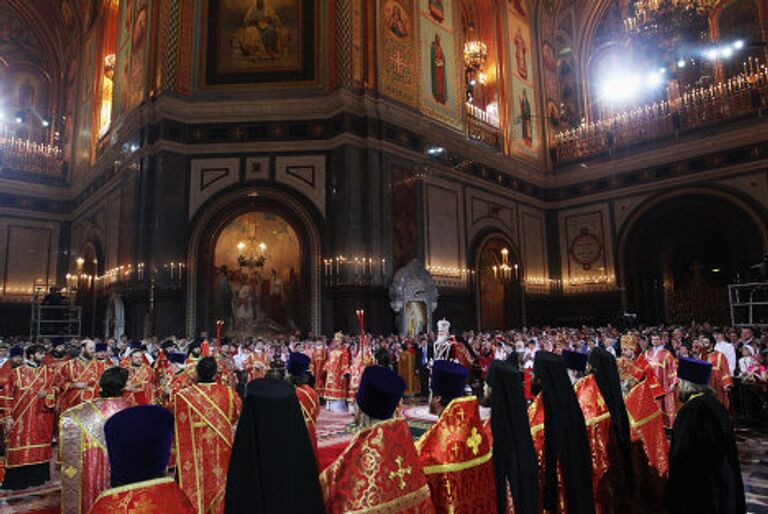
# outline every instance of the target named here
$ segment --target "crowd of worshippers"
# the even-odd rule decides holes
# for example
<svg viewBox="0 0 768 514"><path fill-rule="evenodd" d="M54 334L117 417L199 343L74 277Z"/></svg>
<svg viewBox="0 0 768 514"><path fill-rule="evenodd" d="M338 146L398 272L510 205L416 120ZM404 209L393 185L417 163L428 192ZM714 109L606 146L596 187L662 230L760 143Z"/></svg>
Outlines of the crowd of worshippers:
<svg viewBox="0 0 768 514"><path fill-rule="evenodd" d="M464 513L612 513L616 512L739 513L747 511L735 440L728 407L733 374L752 381L765 380L764 345L751 329L718 329L708 326L642 328L621 333L614 328L547 328L451 336L449 322L441 320L436 333L415 338L335 335L330 341L320 337L233 341L207 338L134 341L62 340L0 348L0 413L4 444L0 470L3 490L36 488L49 481L52 462L60 468L62 513L150 512L243 513L443 512ZM354 412L353 440L329 454L317 441L317 421L321 409ZM432 420L417 440L403 413L403 398L426 393ZM747 347L758 364L748 372L735 357Z"/></svg>

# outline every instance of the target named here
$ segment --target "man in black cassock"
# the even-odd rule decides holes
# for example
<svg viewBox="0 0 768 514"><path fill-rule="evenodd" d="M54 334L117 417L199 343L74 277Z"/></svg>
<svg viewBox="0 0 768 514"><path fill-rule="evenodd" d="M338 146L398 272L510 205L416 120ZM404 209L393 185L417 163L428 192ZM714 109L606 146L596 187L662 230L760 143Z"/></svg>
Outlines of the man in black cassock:
<svg viewBox="0 0 768 514"><path fill-rule="evenodd" d="M712 367L711 363L694 359L680 358L678 368L678 393L683 404L678 413L674 424L670 452L670 466L667 503L671 514L695 513L700 514L740 514L746 512L745 496L734 433L727 410L716 398L708 385Z"/></svg>

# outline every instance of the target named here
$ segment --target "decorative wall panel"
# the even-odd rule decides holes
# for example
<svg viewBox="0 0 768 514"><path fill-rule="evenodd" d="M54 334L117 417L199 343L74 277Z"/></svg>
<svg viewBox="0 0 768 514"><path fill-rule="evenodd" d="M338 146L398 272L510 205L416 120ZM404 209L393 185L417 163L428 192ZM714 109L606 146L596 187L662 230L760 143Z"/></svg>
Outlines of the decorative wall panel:
<svg viewBox="0 0 768 514"><path fill-rule="evenodd" d="M0 218L0 254L0 294L9 299L28 296L32 293L33 284L38 280L55 282L56 259L57 255L59 232L57 224L44 223L13 218Z"/></svg>
<svg viewBox="0 0 768 514"><path fill-rule="evenodd" d="M612 243L607 204L584 208L560 213L561 256L563 269L563 285L564 289L581 289L590 290L596 288L609 287L615 282Z"/></svg>
<svg viewBox="0 0 768 514"><path fill-rule="evenodd" d="M325 215L326 188L325 155L311 155L307 156L277 157L275 181L288 185L302 193L314 203L322 215Z"/></svg>
<svg viewBox="0 0 768 514"><path fill-rule="evenodd" d="M520 221L521 225L521 242L525 272L526 290L549 290L549 278L547 268L547 255L544 218L543 213L527 209L521 209Z"/></svg>
<svg viewBox="0 0 768 514"><path fill-rule="evenodd" d="M204 202L221 190L239 181L239 170L240 160L236 158L228 158L224 159L206 159L192 160L191 165L189 214L190 220Z"/></svg>
<svg viewBox="0 0 768 514"><path fill-rule="evenodd" d="M379 25L379 54L380 88L381 94L415 107L419 105L419 83L421 76L419 65L417 17L415 6L415 0L378 0Z"/></svg>

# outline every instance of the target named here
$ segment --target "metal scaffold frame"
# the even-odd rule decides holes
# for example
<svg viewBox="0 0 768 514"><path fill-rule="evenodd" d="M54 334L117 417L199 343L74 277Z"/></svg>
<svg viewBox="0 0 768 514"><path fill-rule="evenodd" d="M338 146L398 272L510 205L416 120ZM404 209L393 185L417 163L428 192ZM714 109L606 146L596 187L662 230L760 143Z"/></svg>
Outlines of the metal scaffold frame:
<svg viewBox="0 0 768 514"><path fill-rule="evenodd" d="M49 292L51 287L57 287L53 284L34 282L31 308L30 337L33 341L38 341L44 338L62 337L67 338L80 338L82 328L82 307L75 304L75 293L64 289L60 292L62 301L60 305L46 305L44 301Z"/></svg>
<svg viewBox="0 0 768 514"><path fill-rule="evenodd" d="M745 326L768 327L768 282L752 282L740 284L729 284L728 289L731 317L731 324L738 327Z"/></svg>

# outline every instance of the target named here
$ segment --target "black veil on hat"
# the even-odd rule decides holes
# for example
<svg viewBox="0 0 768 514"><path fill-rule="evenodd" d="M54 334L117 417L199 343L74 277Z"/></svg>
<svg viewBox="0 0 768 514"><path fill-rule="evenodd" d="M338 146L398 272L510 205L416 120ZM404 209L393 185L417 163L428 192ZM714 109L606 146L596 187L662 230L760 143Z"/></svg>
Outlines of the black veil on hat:
<svg viewBox="0 0 768 514"><path fill-rule="evenodd" d="M248 384L245 398L232 449L225 494L225 514L324 514L325 510L318 478L318 470L309 436L293 386L283 380L266 378L253 381Z"/></svg>
<svg viewBox="0 0 768 514"><path fill-rule="evenodd" d="M591 456L584 418L562 357L550 352L537 351L534 361L534 381L541 388L545 412L544 433L545 446L544 451L545 480L544 505L547 510L555 511L558 500L557 479L557 463L561 466L566 501L568 512L583 514L594 514L595 510L592 486L592 467Z"/></svg>
<svg viewBox="0 0 768 514"><path fill-rule="evenodd" d="M621 390L621 385L615 357L601 347L596 347L588 354L588 361L594 373L596 382L611 415L611 422L622 456L625 475L630 494L634 495L635 489L634 475L631 458L631 439L629 419Z"/></svg>
<svg viewBox="0 0 768 514"><path fill-rule="evenodd" d="M535 514L538 506L538 471L536 454L532 440L523 389L522 376L514 364L494 359L489 369L486 381L491 388L491 426L493 437L493 461L496 480L497 510L499 514L508 513L507 498L507 483L510 486L515 514Z"/></svg>

